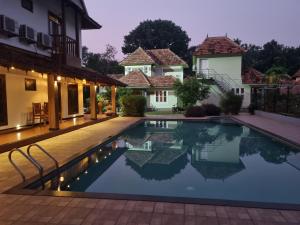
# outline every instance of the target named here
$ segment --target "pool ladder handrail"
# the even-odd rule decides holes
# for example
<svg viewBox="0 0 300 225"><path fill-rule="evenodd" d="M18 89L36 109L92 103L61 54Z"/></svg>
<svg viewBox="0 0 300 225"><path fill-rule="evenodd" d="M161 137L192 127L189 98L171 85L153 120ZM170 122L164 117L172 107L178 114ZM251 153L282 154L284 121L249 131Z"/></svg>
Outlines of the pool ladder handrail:
<svg viewBox="0 0 300 225"><path fill-rule="evenodd" d="M21 149L17 148L13 149L9 152L8 157L10 162L16 170L21 176L24 183L26 180L26 176L24 174L12 159L12 155L14 152L18 152L34 166L38 171L41 179L42 179L43 175L43 168L37 161L33 159L29 156L24 153Z"/></svg>
<svg viewBox="0 0 300 225"><path fill-rule="evenodd" d="M31 155L30 150L33 148L31 147L35 147L41 151L56 164L55 165L57 172L59 169L59 164L57 160L49 153L42 147L39 145L35 143L30 145L27 148L27 155L33 159L33 160L38 161Z"/></svg>
<svg viewBox="0 0 300 225"><path fill-rule="evenodd" d="M12 159L12 155L14 152L18 152L24 157L33 165L38 169L41 181L42 181L44 187L44 184L42 180L43 179L43 175L44 169L42 165L31 155L31 151L32 147L35 147L41 151L47 156L51 159L52 159L55 164L56 170L58 173L59 175L59 164L57 160L41 146L35 143L36 144L32 144L27 147L27 154L19 148L12 149L9 153L8 157L10 162L16 170L21 176L24 183L26 181L26 177L24 174Z"/></svg>

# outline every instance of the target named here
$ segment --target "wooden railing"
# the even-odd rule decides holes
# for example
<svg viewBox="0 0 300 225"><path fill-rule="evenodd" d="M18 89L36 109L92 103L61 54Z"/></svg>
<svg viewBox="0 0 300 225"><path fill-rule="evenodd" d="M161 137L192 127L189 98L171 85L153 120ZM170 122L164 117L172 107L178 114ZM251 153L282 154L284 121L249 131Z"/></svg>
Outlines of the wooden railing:
<svg viewBox="0 0 300 225"><path fill-rule="evenodd" d="M70 56L79 57L79 53L77 44L76 40L73 39L67 36L59 35L52 35L53 43L53 54L62 54L68 56Z"/></svg>

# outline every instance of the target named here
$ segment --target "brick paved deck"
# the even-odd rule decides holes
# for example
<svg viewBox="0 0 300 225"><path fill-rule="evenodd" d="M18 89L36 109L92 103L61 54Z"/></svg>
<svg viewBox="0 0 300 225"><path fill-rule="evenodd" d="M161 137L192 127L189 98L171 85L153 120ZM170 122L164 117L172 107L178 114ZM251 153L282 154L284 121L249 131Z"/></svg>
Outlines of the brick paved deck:
<svg viewBox="0 0 300 225"><path fill-rule="evenodd" d="M186 204L145 202L135 201L96 199L82 199L74 198L30 196L0 195L0 225L6 225L10 224L19 225L34 225L57 224L88 225L137 225L141 224L146 225L300 225L300 212L295 211L275 210L258 209L252 208L251 209L235 207L229 207Z"/></svg>

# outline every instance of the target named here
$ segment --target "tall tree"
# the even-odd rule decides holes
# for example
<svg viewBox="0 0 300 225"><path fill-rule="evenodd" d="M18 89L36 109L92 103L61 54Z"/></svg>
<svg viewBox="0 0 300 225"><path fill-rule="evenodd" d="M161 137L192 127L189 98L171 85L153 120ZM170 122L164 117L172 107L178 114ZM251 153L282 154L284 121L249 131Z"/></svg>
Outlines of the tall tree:
<svg viewBox="0 0 300 225"><path fill-rule="evenodd" d="M125 54L131 53L139 47L146 49L154 49L169 48L176 54L186 60L188 56L188 48L190 40L186 32L182 28L171 21L158 19L160 20L147 20L141 23L133 30L129 34L124 37L124 44L121 51Z"/></svg>
<svg viewBox="0 0 300 225"><path fill-rule="evenodd" d="M116 74L123 73L123 67L120 66L118 62L115 58L115 56L117 53L116 49L112 46L107 44L105 52L101 53L95 53L89 52L87 47L84 46L82 49L82 55L83 63L86 67L94 70L100 73L105 75L110 74Z"/></svg>

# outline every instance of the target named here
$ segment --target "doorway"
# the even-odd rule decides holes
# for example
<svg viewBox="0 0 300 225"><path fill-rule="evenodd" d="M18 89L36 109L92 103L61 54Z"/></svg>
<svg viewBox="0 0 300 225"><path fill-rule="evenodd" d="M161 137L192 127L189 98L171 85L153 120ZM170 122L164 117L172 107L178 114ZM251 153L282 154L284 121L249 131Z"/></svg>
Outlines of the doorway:
<svg viewBox="0 0 300 225"><path fill-rule="evenodd" d="M69 84L68 87L68 113L69 115L78 114L79 112L78 95L78 85L76 84Z"/></svg>
<svg viewBox="0 0 300 225"><path fill-rule="evenodd" d="M3 126L8 125L7 109L7 105L6 88L6 80L5 75L1 75L0 73L0 106L0 126Z"/></svg>

